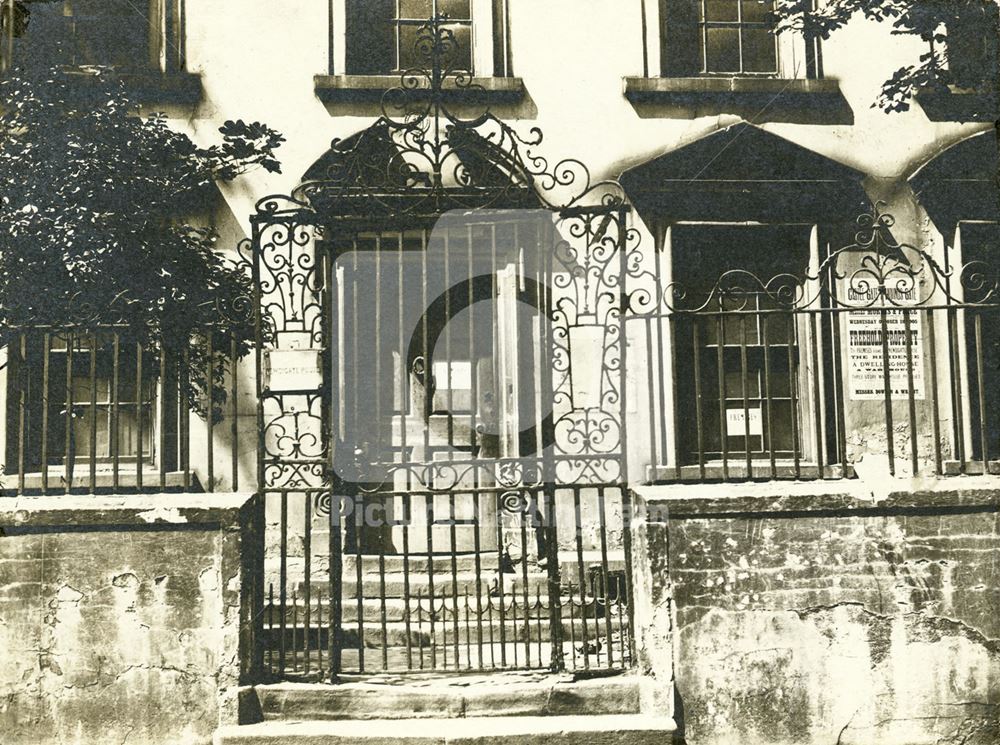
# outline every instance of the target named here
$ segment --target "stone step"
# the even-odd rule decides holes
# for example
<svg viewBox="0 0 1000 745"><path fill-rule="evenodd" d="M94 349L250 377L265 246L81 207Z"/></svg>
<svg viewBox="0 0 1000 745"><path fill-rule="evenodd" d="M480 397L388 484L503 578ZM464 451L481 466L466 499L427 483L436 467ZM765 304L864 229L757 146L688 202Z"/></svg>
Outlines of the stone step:
<svg viewBox="0 0 1000 745"><path fill-rule="evenodd" d="M408 635L404 622L387 622L384 631L380 623L364 623L359 631L358 623L346 623L341 626L344 646L356 647L363 632L365 648L406 647L408 637L412 648L454 643L476 645L481 637L487 644L490 639L514 641L549 642L549 624L548 618L533 618L525 622L521 617L514 621L508 617L502 625L497 618L478 625L472 619L467 625L461 616L457 628L453 620L436 620L432 636L429 620L422 623L411 622ZM272 649L277 648L283 633L288 649L294 644L301 647L308 638L310 648L327 644L329 628L312 626L307 629L303 623L297 626L273 627L264 626L265 644ZM626 619L611 618L609 624L606 619L562 621L563 638L576 640L582 644L585 634L588 640L605 637L609 625L613 634L617 634L627 623Z"/></svg>
<svg viewBox="0 0 1000 745"><path fill-rule="evenodd" d="M549 745L662 745L670 741L676 728L672 719L639 714L614 714L590 716L526 716L464 717L452 719L404 719L269 721L257 724L225 726L217 729L214 736L214 745L346 745L523 745L542 743Z"/></svg>
<svg viewBox="0 0 1000 745"><path fill-rule="evenodd" d="M286 683L254 687L254 691L264 720L384 719L519 716L548 716L630 714L638 713L640 702L639 676L625 674L576 681L572 675L492 673L479 675L453 675L414 681L354 682L337 685Z"/></svg>

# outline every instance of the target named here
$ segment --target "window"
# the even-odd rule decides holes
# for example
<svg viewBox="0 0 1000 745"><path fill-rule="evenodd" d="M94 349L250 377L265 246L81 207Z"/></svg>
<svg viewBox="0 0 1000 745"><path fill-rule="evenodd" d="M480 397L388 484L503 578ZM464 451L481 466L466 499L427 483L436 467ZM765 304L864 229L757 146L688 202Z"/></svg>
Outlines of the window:
<svg viewBox="0 0 1000 745"><path fill-rule="evenodd" d="M996 35L1000 17L998 8L992 1L979 4L962 5L963 12L947 22L945 58L951 81L960 88L975 89L991 89L995 87L1000 61L1000 38Z"/></svg>
<svg viewBox="0 0 1000 745"><path fill-rule="evenodd" d="M772 0L664 0L661 21L663 25L661 63L664 76L687 76L721 74L735 75L776 74L778 70L777 43L771 18Z"/></svg>
<svg viewBox="0 0 1000 745"><path fill-rule="evenodd" d="M799 280L808 266L810 246L808 228L793 226L676 225L672 230L674 276L687 295L687 307L705 306L676 324L681 400L697 401L697 405L683 409L681 431L688 434L683 451L689 463L708 462L725 458L766 458L773 452L778 459L792 459L802 452L797 409L799 405L800 328L794 314L782 310L775 297L773 277L786 277L788 283Z"/></svg>
<svg viewBox="0 0 1000 745"><path fill-rule="evenodd" d="M418 46L419 30L435 15L448 17L444 27L453 35L455 46L447 53L446 66L452 69L466 70L481 76L510 76L504 0L341 0L342 6L334 5L333 29L337 29L337 13L343 12L344 44L343 62L338 58L336 38L332 66L349 75L392 75L408 69L428 67L427 53Z"/></svg>
<svg viewBox="0 0 1000 745"><path fill-rule="evenodd" d="M3 69L45 70L55 66L75 67L106 66L125 73L178 70L182 67L179 26L181 0L42 0L34 2L23 0L1 0L0 27L3 40L1 47Z"/></svg>

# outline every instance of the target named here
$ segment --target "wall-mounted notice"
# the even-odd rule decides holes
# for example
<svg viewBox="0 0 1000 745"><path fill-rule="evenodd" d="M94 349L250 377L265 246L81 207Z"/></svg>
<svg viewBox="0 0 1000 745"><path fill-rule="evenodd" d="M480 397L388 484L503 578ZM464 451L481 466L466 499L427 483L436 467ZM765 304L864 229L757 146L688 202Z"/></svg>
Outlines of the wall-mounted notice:
<svg viewBox="0 0 1000 745"><path fill-rule="evenodd" d="M883 327L879 310L856 310L847 313L847 353L849 373L849 395L852 400L884 400ZM923 369L922 322L918 311L893 308L885 311L885 330L887 342L890 392L892 399L907 399L910 394L908 375L905 313L909 313L909 327L913 376L913 398L920 400L925 398Z"/></svg>

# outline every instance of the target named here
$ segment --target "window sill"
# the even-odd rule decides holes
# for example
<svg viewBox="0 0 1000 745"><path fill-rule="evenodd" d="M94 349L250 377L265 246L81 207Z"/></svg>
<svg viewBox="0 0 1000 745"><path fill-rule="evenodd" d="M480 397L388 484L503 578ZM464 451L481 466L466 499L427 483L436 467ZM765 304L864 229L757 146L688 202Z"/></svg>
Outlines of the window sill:
<svg viewBox="0 0 1000 745"><path fill-rule="evenodd" d="M992 122L1000 118L1000 101L996 92L972 89L964 89L949 85L946 90L923 89L917 93L915 99L931 121L975 122L986 121Z"/></svg>
<svg viewBox="0 0 1000 745"><path fill-rule="evenodd" d="M853 113L840 90L839 81L831 79L794 79L763 77L625 77L624 82L624 95L636 107L660 107L660 114L653 111L649 115L684 118L732 113L746 117L754 116L756 121L780 121L836 124L853 122Z"/></svg>
<svg viewBox="0 0 1000 745"><path fill-rule="evenodd" d="M703 478L701 468L697 465L685 465L679 468L663 466L647 467L646 479L648 483L701 482L736 481L747 480L747 471L745 458L735 463L737 456L733 456L725 470L720 461L710 461L705 464ZM802 460L797 469L792 461L780 459L776 462L774 472L772 472L769 460L753 458L752 463L752 481L810 480L855 478L854 469L849 465L846 470L840 465L825 466L821 475L817 464Z"/></svg>
<svg viewBox="0 0 1000 745"><path fill-rule="evenodd" d="M352 103L370 101L379 102L386 91L400 87L400 77L396 75L315 75L314 80L316 95L326 103ZM452 78L444 82L444 99L457 100L469 99L499 103L518 103L526 96L523 81L520 77L472 77L471 82L473 89L458 87ZM417 95L429 93L429 86L426 80L419 80L420 84L412 94Z"/></svg>

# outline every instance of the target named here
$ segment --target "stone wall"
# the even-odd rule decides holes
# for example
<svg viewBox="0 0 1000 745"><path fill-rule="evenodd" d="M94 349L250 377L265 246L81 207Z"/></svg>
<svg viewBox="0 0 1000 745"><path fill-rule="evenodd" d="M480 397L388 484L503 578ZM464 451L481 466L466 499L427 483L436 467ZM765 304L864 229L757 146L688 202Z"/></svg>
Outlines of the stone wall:
<svg viewBox="0 0 1000 745"><path fill-rule="evenodd" d="M999 480L989 477L962 477L893 491L885 500L873 502L860 483L644 487L637 495L636 553L638 602L641 653L646 672L675 683L675 715L690 745L728 745L735 743L818 745L984 745L1000 742L1000 532L998 524Z"/></svg>
<svg viewBox="0 0 1000 745"><path fill-rule="evenodd" d="M238 686L252 671L254 645L249 620L255 590L243 563L260 555L255 500L244 495L173 495L116 497L45 497L0 499L0 733L4 745L44 743L208 743L219 722L234 722Z"/></svg>

